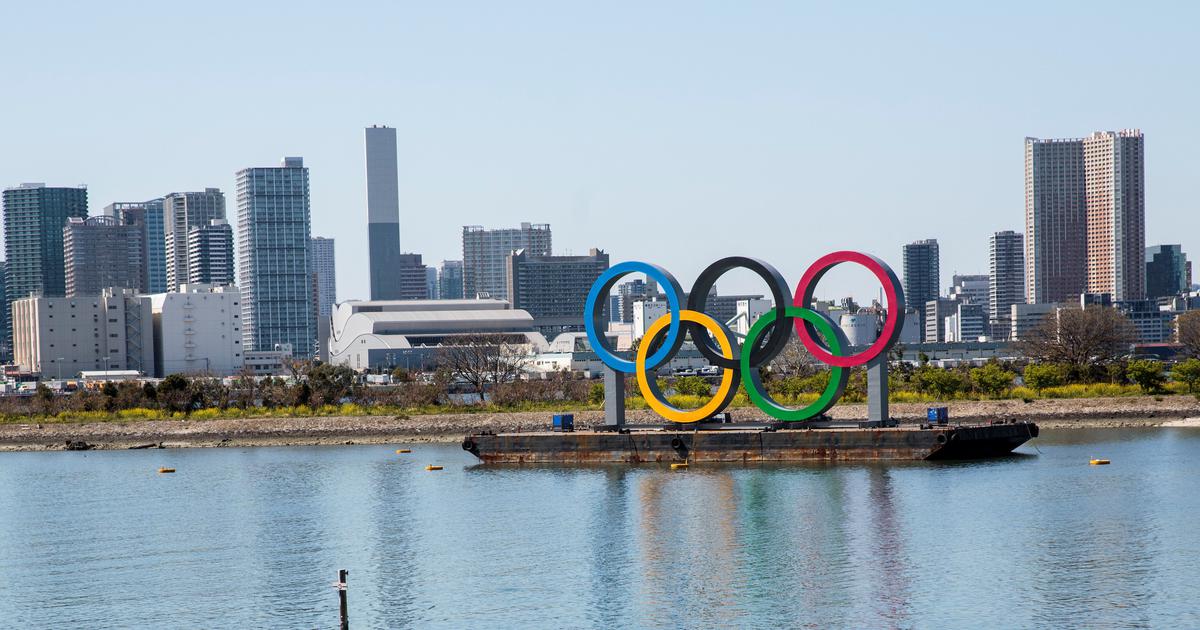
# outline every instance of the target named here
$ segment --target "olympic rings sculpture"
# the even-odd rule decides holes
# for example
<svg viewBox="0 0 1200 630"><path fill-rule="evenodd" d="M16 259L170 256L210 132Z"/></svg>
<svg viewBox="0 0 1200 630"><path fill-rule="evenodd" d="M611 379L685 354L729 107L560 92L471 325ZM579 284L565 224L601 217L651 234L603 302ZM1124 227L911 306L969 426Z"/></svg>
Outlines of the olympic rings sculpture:
<svg viewBox="0 0 1200 630"><path fill-rule="evenodd" d="M851 367L864 365L886 354L898 339L903 326L904 298L901 284L892 269L876 256L852 251L837 251L819 258L804 273L794 292L790 292L781 274L773 266L754 258L737 256L720 259L704 269L686 297L677 280L661 266L637 261L622 262L606 270L594 283L587 298L584 315L585 329L592 349L605 365L619 373L634 374L647 404L662 417L675 423L693 423L712 417L731 403L744 379L749 400L770 417L787 422L803 422L821 415L830 409L844 393ZM864 351L849 355L850 346L842 330L826 315L812 308L815 286L828 271L842 262L862 265L878 279L884 290L888 314L878 339ZM657 282L664 292L669 312L648 325L633 360L618 355L604 336L605 325L603 307L612 289L623 276L638 272ZM800 409L787 408L772 399L763 385L759 371L784 350L793 329L804 346L818 360L832 367L829 383L816 401ZM740 348L733 333L723 324L703 312L711 289L722 274L737 268L748 269L767 283L775 307L753 322ZM695 410L679 409L668 403L657 385L654 371L675 356L689 335L697 349L712 365L722 368L721 379L712 400Z"/></svg>

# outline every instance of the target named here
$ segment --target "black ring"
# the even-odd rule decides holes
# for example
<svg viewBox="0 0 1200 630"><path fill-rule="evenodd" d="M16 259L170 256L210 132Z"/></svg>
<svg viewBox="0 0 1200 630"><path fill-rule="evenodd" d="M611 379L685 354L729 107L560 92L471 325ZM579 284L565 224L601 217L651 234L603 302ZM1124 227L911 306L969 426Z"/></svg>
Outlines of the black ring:
<svg viewBox="0 0 1200 630"><path fill-rule="evenodd" d="M773 299L776 318L768 334L762 336L766 341L754 348L741 350L750 352L750 363L753 368L767 364L782 352L787 343L791 326L785 324L792 322L786 315L786 309L790 302L791 292L779 271L764 261L752 257L730 256L719 260L709 265L699 276L693 286L687 300L687 309L703 313L709 292L721 275L735 268L743 268L753 272L765 281ZM686 322L697 350L712 364L721 368L739 370L737 358L730 359L723 356L702 327Z"/></svg>

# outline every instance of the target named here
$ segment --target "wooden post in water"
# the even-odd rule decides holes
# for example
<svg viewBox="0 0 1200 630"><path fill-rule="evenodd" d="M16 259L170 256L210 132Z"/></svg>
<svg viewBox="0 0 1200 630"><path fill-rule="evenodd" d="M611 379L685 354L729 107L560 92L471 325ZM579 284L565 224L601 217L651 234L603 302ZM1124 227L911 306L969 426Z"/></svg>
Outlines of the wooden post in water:
<svg viewBox="0 0 1200 630"><path fill-rule="evenodd" d="M336 586L338 590L340 611L340 630L349 630L348 616L347 593L347 581L348 571L343 569L339 571L339 580Z"/></svg>

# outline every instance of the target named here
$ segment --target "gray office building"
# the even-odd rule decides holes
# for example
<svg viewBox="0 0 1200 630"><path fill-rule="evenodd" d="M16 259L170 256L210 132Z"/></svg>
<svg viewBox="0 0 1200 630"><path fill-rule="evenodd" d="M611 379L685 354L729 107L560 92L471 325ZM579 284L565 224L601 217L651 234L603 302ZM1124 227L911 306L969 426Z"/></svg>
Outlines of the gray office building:
<svg viewBox="0 0 1200 630"><path fill-rule="evenodd" d="M248 351L270 351L289 343L294 357L313 357L317 334L309 261L310 226L309 173L301 157L285 157L279 167L246 168L237 172L238 238L238 285L242 294L243 347Z"/></svg>
<svg viewBox="0 0 1200 630"><path fill-rule="evenodd" d="M154 294L166 292L167 286L163 206L163 197L142 202L114 202L104 207L102 214L116 219L123 225L136 225L142 228L142 255L144 275L142 283L145 293Z"/></svg>
<svg viewBox="0 0 1200 630"><path fill-rule="evenodd" d="M640 279L635 279L618 284L617 289L617 301L616 312L610 316L615 321L633 323L633 304L638 301L645 301L657 295L657 286Z"/></svg>
<svg viewBox="0 0 1200 630"><path fill-rule="evenodd" d="M551 232L549 224L522 223L520 228L487 230L480 226L464 226L462 236L463 256L464 298L471 299L484 296L497 299L508 300L506 271L508 257L513 251L524 250L531 257L551 256Z"/></svg>
<svg viewBox="0 0 1200 630"><path fill-rule="evenodd" d="M1008 230L993 233L989 238L989 285L988 318L991 334L994 338L1008 339L1011 329L1011 305L1025 303L1024 236L1019 232Z"/></svg>
<svg viewBox="0 0 1200 630"><path fill-rule="evenodd" d="M426 276L426 285L427 299L440 299L438 272L437 268L432 266L427 266L425 270Z"/></svg>
<svg viewBox="0 0 1200 630"><path fill-rule="evenodd" d="M138 225L122 225L117 218L106 216L86 218L71 217L62 231L66 297L98 297L103 289L115 287L144 292L143 282L145 277L143 262L143 227Z"/></svg>
<svg viewBox="0 0 1200 630"><path fill-rule="evenodd" d="M188 260L187 276L185 280L188 284L206 284L218 286L232 285L236 283L234 264L234 253L232 228L225 219L211 219L208 225L191 227L188 232L187 242Z"/></svg>
<svg viewBox="0 0 1200 630"><path fill-rule="evenodd" d="M88 213L87 189L83 187L48 187L40 183L26 183L3 191L3 215L7 263L6 270L6 304L10 325L4 334L11 344L11 305L14 300L30 296L63 297L65 292L63 229L70 217L86 218Z"/></svg>
<svg viewBox="0 0 1200 630"><path fill-rule="evenodd" d="M399 255L398 266L390 271L396 278L399 288L399 294L395 299L402 300L429 299L426 266L422 261L422 254L404 253Z"/></svg>
<svg viewBox="0 0 1200 630"><path fill-rule="evenodd" d="M583 314L587 296L595 280L609 268L609 255L593 247L586 256L531 256L524 250L517 250L508 256L506 276L508 298L513 307L528 312L534 319L534 328L549 340L561 332L578 332L584 330Z"/></svg>
<svg viewBox="0 0 1200 630"><path fill-rule="evenodd" d="M924 336L924 343L945 343L945 318L956 313L960 302L951 298L936 297L927 302L923 310Z"/></svg>
<svg viewBox="0 0 1200 630"><path fill-rule="evenodd" d="M1175 296L1182 292L1189 291L1192 283L1191 264L1178 244L1147 246L1145 255L1146 298L1153 300L1163 297Z"/></svg>
<svg viewBox="0 0 1200 630"><path fill-rule="evenodd" d="M463 262L460 260L444 260L438 274L438 299L463 299L464 295L463 290Z"/></svg>
<svg viewBox="0 0 1200 630"><path fill-rule="evenodd" d="M402 299L402 280L395 272L401 263L399 216L397 148L395 129L384 126L373 126L365 129L365 149L367 194L370 300L387 300Z"/></svg>
<svg viewBox="0 0 1200 630"><path fill-rule="evenodd" d="M164 225L164 236L167 284L168 290L173 291L177 290L179 284L187 282L189 264L187 243L189 230L194 227L207 227L213 219L226 219L226 206L224 194L218 188L207 188L201 192L182 192L170 193L163 198Z"/></svg>

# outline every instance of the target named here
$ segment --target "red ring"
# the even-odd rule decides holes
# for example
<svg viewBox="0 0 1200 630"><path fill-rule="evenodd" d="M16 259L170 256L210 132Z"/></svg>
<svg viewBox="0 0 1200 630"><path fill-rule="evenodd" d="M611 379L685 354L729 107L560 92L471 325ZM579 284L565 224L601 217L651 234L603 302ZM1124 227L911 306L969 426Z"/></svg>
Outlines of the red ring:
<svg viewBox="0 0 1200 630"><path fill-rule="evenodd" d="M881 283L886 295L888 314L879 338L866 350L854 355L836 356L829 352L814 338L801 318L794 318L794 327L804 347L817 359L830 366L846 368L863 365L878 357L895 343L900 333L900 323L904 317L903 293L898 280L893 271L881 260L871 255L852 251L837 251L821 257L806 270L797 286L794 298L794 306L810 309L815 286L827 271L838 264L848 262L860 264L872 272Z"/></svg>

